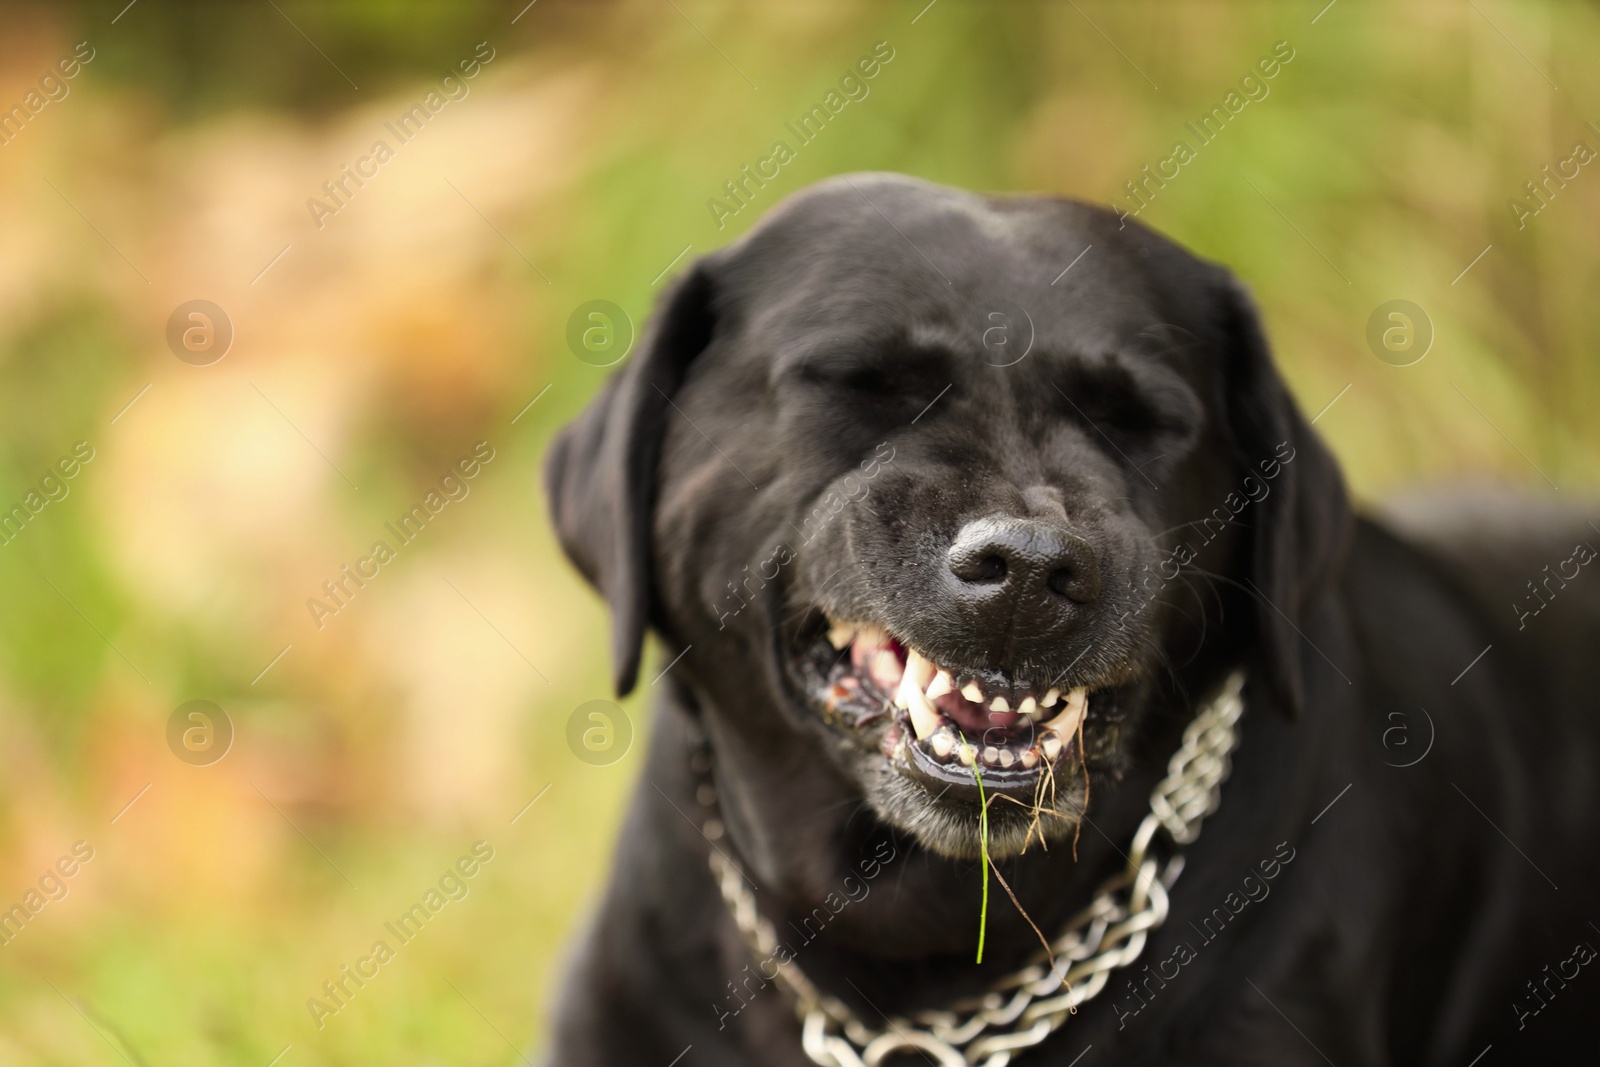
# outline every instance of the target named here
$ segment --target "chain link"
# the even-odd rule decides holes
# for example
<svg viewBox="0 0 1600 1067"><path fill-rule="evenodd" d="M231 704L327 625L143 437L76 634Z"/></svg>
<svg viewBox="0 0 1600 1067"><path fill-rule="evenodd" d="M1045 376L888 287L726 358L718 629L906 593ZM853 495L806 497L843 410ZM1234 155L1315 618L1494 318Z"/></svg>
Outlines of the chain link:
<svg viewBox="0 0 1600 1067"><path fill-rule="evenodd" d="M1236 725L1242 712L1243 674L1235 672L1186 727L1179 747L1150 797L1150 809L1132 839L1125 868L1106 882L1089 905L1070 919L1051 947L1056 965L1048 967L1045 955L997 982L987 994L952 1006L888 1019L882 1028L864 1023L848 1006L818 989L792 959L779 961L776 929L759 911L755 896L741 873L719 848L710 849L710 866L742 938L758 959L778 962L774 980L794 997L802 1027L802 1046L809 1059L820 1067L879 1067L888 1057L907 1052L923 1052L941 1067L1007 1067L1015 1054L1044 1042L1078 1006L1099 995L1116 969L1128 966L1141 955L1149 935L1168 917L1168 893L1184 867L1181 853L1163 861L1150 853L1158 831L1178 846L1195 842L1204 819L1216 810L1238 738Z"/></svg>

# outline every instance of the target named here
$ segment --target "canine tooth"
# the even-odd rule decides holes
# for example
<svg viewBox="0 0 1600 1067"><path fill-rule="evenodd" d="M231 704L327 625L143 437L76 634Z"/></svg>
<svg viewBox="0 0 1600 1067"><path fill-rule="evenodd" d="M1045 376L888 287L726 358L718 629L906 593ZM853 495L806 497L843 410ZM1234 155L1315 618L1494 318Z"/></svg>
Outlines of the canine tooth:
<svg viewBox="0 0 1600 1067"><path fill-rule="evenodd" d="M942 727L933 734L929 741L929 746L935 756L942 761L947 760L956 747L956 739L953 731L946 727Z"/></svg>
<svg viewBox="0 0 1600 1067"><path fill-rule="evenodd" d="M926 739L933 735L940 725L940 717L921 690L911 687L908 694L906 685L902 683L902 693L908 697L908 708L913 729L918 739Z"/></svg>
<svg viewBox="0 0 1600 1067"><path fill-rule="evenodd" d="M994 746L987 746L983 752L983 759L986 764L993 765L999 762L1001 750Z"/></svg>
<svg viewBox="0 0 1600 1067"><path fill-rule="evenodd" d="M940 717L923 691L936 670L928 660L914 651L909 651L895 698L896 705L909 710L914 731L919 739L926 739L940 726Z"/></svg>
<svg viewBox="0 0 1600 1067"><path fill-rule="evenodd" d="M1020 763L1024 769L1032 769L1038 765L1040 758L1039 754L1034 748L1030 747L1023 751L1020 758Z"/></svg>
<svg viewBox="0 0 1600 1067"><path fill-rule="evenodd" d="M914 732L919 739L929 738L937 729L940 721L938 714L919 692L913 700L910 710L911 719Z"/></svg>
<svg viewBox="0 0 1600 1067"><path fill-rule="evenodd" d="M962 743L956 751L959 762L964 766L971 767L974 763L974 753L972 747L968 744Z"/></svg>
<svg viewBox="0 0 1600 1067"><path fill-rule="evenodd" d="M855 624L840 622L833 622L828 632L828 641L835 650L843 650L854 641L857 630Z"/></svg>
<svg viewBox="0 0 1600 1067"><path fill-rule="evenodd" d="M1000 748L998 757L1001 768L1008 768L1012 766L1016 758L1012 751L1008 748Z"/></svg>
<svg viewBox="0 0 1600 1067"><path fill-rule="evenodd" d="M871 674L874 681L885 691L894 692L901 681L902 669L899 659L893 652L887 649L880 649L873 654L871 661Z"/></svg>
<svg viewBox="0 0 1600 1067"><path fill-rule="evenodd" d="M1009 704L1004 696L996 696L990 704L990 710L996 712L1008 712L1010 709Z"/></svg>
<svg viewBox="0 0 1600 1067"><path fill-rule="evenodd" d="M1022 716L1031 717L1037 714L1038 706L1036 699L1030 695L1024 698L1018 706L1018 711Z"/></svg>
<svg viewBox="0 0 1600 1067"><path fill-rule="evenodd" d="M1080 706L1076 708L1070 706L1054 719L1049 725L1049 729L1064 738L1071 738L1077 733L1084 714L1084 708Z"/></svg>
<svg viewBox="0 0 1600 1067"><path fill-rule="evenodd" d="M940 669L926 689L926 695L931 700L954 691L953 679L948 671Z"/></svg>
<svg viewBox="0 0 1600 1067"><path fill-rule="evenodd" d="M982 692L976 681L969 681L960 691L964 698L974 703L982 704L984 701Z"/></svg>
<svg viewBox="0 0 1600 1067"><path fill-rule="evenodd" d="M1050 707L1055 705L1059 699L1060 695L1060 689L1052 687L1040 701L1041 706L1046 707Z"/></svg>
<svg viewBox="0 0 1600 1067"><path fill-rule="evenodd" d="M1073 739L1077 732L1086 710L1086 690L1079 688L1073 690L1061 712L1041 728L1041 747L1045 758L1053 762L1060 753L1063 747Z"/></svg>
<svg viewBox="0 0 1600 1067"><path fill-rule="evenodd" d="M920 691L928 688L929 682L934 679L938 668L919 653L913 650L908 650L904 677L911 680L911 684Z"/></svg>
<svg viewBox="0 0 1600 1067"><path fill-rule="evenodd" d="M1050 722L1050 728L1065 738L1070 738L1075 735L1086 713L1087 707L1087 690L1083 687L1078 687L1071 690L1063 710Z"/></svg>

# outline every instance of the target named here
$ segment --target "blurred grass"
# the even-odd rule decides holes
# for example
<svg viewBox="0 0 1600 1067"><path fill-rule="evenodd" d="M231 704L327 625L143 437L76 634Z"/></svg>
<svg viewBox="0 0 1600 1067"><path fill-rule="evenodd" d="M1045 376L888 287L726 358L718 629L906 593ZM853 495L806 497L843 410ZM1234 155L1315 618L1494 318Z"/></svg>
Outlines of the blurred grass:
<svg viewBox="0 0 1600 1067"><path fill-rule="evenodd" d="M1553 4L1252 4L903 4L559 3L488 5L142 3L12 8L0 47L0 107L18 101L53 61L87 38L97 59L0 154L0 502L17 501L79 439L97 456L0 556L0 909L10 907L80 838L98 855L0 954L0 1063L63 1064L138 1063L293 1063L503 1063L538 1038L562 947L596 895L649 726L636 697L634 749L609 768L583 765L565 747L566 718L581 701L607 695L603 610L557 557L535 487L544 444L606 377L565 350L566 316L586 299L614 299L642 323L664 271L732 239L786 193L841 170L895 169L967 187L1113 199L1282 39L1297 56L1156 198L1141 220L1233 268L1254 287L1298 398L1331 441L1365 500L1417 481L1484 477L1580 497L1598 481L1596 278L1600 175L1585 170L1521 231L1505 202L1581 139L1598 146L1600 21L1591 7ZM472 886L320 1031L304 1004L480 837L497 851ZM319 631L304 604L481 439L498 454L457 501ZM497 58L320 231L304 203L482 39ZM882 39L896 50L878 78L722 230L705 204ZM235 748L213 767L187 767L165 749L166 717L194 697L217 701L235 720ZM226 307L238 337L221 363L191 368L165 350L167 315L196 296ZM1392 368L1365 349L1367 315L1395 297L1426 307L1438 336L1422 363Z"/></svg>

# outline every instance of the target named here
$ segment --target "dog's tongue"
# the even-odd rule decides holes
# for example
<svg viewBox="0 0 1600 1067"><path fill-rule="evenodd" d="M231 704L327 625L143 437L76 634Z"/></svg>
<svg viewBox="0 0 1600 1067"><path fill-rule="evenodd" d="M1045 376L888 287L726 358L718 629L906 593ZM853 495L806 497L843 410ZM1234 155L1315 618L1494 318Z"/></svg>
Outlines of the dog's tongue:
<svg viewBox="0 0 1600 1067"><path fill-rule="evenodd" d="M996 711L967 699L959 692L950 692L935 698L933 702L936 709L954 722L965 732L976 737L981 737L986 730L995 729L1009 730L1018 724L1021 717L1016 711Z"/></svg>

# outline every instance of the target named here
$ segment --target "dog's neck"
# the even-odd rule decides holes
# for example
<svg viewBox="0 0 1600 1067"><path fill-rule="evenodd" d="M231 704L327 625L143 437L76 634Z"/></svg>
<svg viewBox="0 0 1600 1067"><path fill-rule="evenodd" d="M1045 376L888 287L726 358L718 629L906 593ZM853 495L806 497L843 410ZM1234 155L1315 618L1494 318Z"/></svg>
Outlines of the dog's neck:
<svg viewBox="0 0 1600 1067"><path fill-rule="evenodd" d="M1040 953L1042 941L1053 938L1063 922L1091 901L1100 885L1125 866L1130 838L1149 810L1150 786L1163 775L1165 760L1145 761L1099 800L1078 840L1033 849L996 865L996 882L986 918L985 967L975 967L970 954L949 951L950 931L941 927L935 939L906 936L874 937L886 924L875 917L882 913L929 913L928 923L949 923L951 914L971 921L955 940L970 944L980 922L981 867L936 856L879 825L878 832L844 836L857 847L842 858L840 883L818 899L801 899L783 891L781 879L764 878L750 854L764 851L741 846L751 819L722 799L716 746L692 694L681 685L673 696L682 727L677 756L687 768L684 815L698 824L714 867L731 868L750 887L749 900L777 930L784 949L794 955L817 984L848 999L869 1001L874 1010L895 1013L942 1006L962 996L985 992L991 983ZM748 953L733 970L763 961ZM1168 754L1173 746L1162 740L1157 749ZM768 961L762 973L769 976L776 965ZM970 908L948 905L970 899Z"/></svg>

